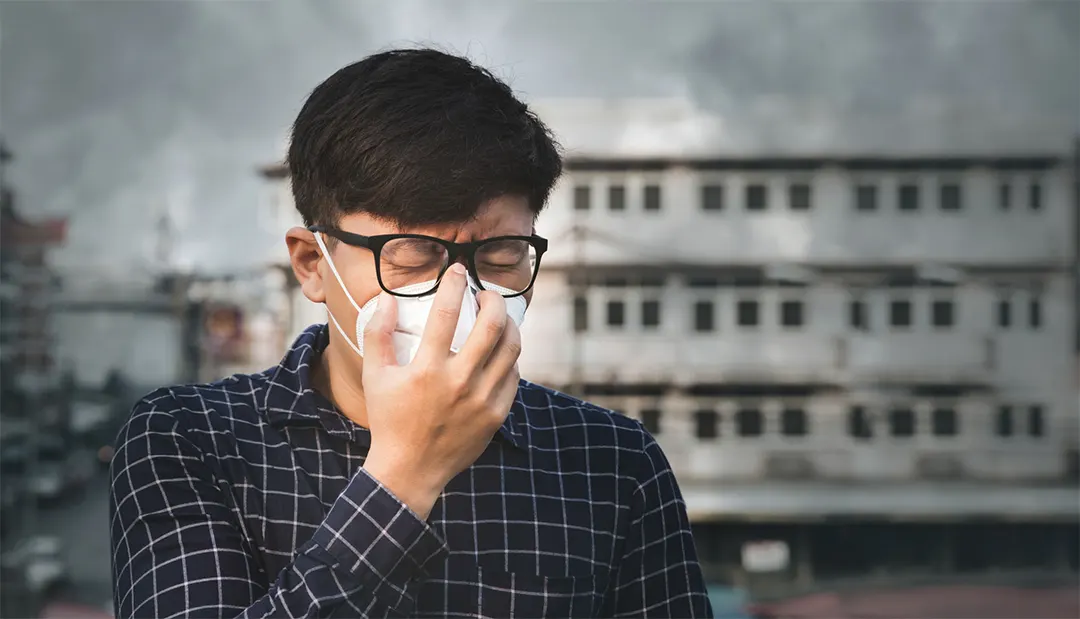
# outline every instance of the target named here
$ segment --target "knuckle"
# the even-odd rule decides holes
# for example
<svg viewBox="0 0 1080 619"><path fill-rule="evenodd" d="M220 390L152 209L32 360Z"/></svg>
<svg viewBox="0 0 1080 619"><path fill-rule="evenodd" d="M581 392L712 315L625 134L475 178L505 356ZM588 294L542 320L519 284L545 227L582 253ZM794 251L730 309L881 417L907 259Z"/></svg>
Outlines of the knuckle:
<svg viewBox="0 0 1080 619"><path fill-rule="evenodd" d="M501 336L505 330L508 321L508 317L504 312L503 314L485 322L484 327L489 334L495 336Z"/></svg>
<svg viewBox="0 0 1080 619"><path fill-rule="evenodd" d="M458 308L450 306L438 306L434 308L434 315L437 320L449 322L457 320L459 311Z"/></svg>

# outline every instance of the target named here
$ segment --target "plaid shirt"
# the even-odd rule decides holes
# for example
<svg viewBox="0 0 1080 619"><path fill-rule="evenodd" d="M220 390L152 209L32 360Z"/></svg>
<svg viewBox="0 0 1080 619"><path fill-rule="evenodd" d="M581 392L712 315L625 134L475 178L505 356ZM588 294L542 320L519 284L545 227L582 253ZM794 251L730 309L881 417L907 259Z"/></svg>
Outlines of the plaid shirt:
<svg viewBox="0 0 1080 619"><path fill-rule="evenodd" d="M111 533L115 607L118 617L388 617L392 616L545 617L627 616L702 617L712 615L682 498L663 452L638 422L523 380L504 425L475 464L451 481L424 522L362 468L370 443L370 432L348 420L311 386L309 370L328 341L328 329L322 324L306 330L278 366L260 374L235 376L213 384L158 389L140 401L121 432L111 470Z"/></svg>

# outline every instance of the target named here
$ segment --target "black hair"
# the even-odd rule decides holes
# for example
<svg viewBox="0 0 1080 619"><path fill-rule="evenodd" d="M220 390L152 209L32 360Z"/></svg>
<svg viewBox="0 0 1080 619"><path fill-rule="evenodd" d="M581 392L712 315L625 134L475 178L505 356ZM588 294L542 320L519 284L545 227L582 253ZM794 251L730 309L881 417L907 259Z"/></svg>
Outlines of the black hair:
<svg viewBox="0 0 1080 619"><path fill-rule="evenodd" d="M339 70L314 89L294 122L287 160L296 207L307 225L335 225L342 215L362 211L404 227L469 221L484 202L506 195L527 197L531 210L539 214L563 168L560 149L546 126L515 96L509 86L487 70L464 58L431 49L401 49L378 53Z"/></svg>

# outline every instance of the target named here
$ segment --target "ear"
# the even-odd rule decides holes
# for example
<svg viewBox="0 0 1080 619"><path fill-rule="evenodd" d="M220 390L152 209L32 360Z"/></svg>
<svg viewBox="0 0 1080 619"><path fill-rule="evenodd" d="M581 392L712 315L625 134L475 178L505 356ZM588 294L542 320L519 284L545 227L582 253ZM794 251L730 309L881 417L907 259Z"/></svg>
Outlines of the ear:
<svg viewBox="0 0 1080 619"><path fill-rule="evenodd" d="M312 302L321 304L325 302L326 298L323 279L319 269L323 256L312 232L302 227L293 227L286 234L286 242L293 271L305 296Z"/></svg>

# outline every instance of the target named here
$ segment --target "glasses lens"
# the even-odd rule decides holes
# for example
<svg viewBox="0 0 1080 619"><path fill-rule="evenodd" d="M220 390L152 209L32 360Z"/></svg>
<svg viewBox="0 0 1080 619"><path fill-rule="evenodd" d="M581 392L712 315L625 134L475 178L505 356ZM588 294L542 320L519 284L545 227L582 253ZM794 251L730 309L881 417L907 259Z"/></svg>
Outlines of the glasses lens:
<svg viewBox="0 0 1080 619"><path fill-rule="evenodd" d="M527 289L532 281L536 270L537 258L536 250L530 242L525 240L497 239L479 246L475 255L475 266L483 287L500 293L507 297L520 293Z"/></svg>
<svg viewBox="0 0 1080 619"><path fill-rule="evenodd" d="M448 252L444 246L434 241L415 238L398 238L390 241L383 246L380 256L380 273L383 285L388 291L411 295L419 295L428 293L436 288L436 282L448 263ZM421 286L421 284L430 284L430 286Z"/></svg>

